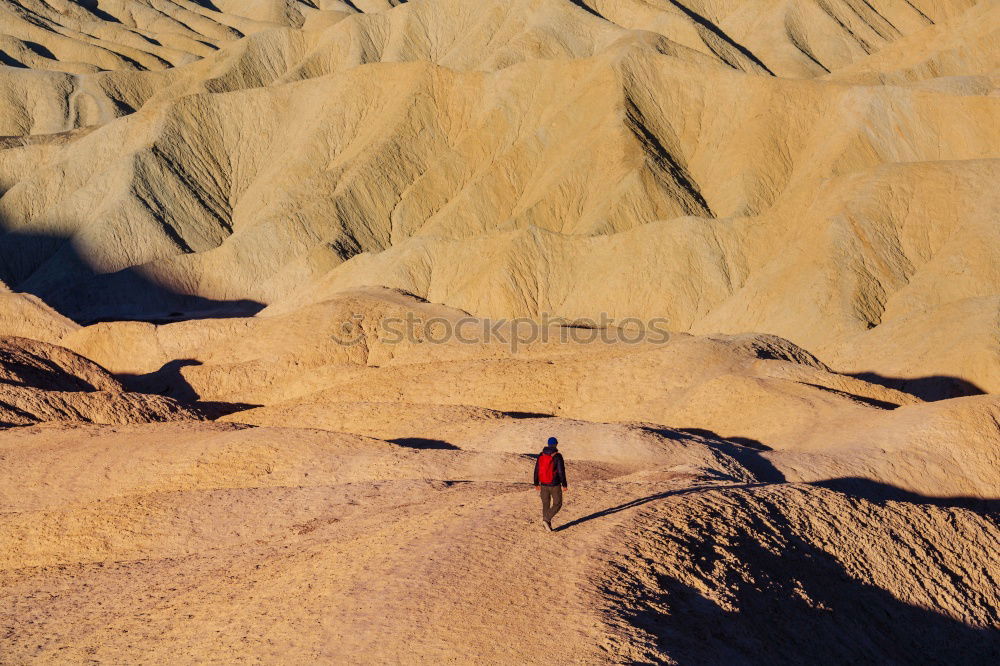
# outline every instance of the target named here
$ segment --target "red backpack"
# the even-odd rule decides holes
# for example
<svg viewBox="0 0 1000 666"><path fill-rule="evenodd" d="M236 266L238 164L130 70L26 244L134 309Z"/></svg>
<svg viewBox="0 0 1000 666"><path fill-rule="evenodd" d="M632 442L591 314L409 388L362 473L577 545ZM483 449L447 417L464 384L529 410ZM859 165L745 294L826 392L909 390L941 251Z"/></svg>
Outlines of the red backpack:
<svg viewBox="0 0 1000 666"><path fill-rule="evenodd" d="M547 485L554 483L556 475L556 465L553 455L542 453L538 459L538 483Z"/></svg>

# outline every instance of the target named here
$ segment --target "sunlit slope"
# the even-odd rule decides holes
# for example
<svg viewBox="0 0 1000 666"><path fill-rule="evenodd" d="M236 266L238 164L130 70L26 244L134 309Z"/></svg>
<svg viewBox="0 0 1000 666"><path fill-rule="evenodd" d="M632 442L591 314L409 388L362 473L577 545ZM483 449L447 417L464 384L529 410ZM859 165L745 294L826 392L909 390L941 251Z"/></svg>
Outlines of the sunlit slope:
<svg viewBox="0 0 1000 666"><path fill-rule="evenodd" d="M836 361L840 369L905 375L956 374L986 390L995 387L995 323L998 275L996 211L998 104L994 91L996 6L981 2L670 3L546 0L463 2L416 1L407 3L221 3L218 11L193 3L107 3L59 8L8 4L11 38L48 24L52 51L82 25L107 24L104 48L157 31L183 58L101 64L82 47L76 60L106 71L70 73L27 60L0 70L6 139L0 139L0 277L15 291L30 292L79 322L110 318L159 318L290 310L356 286L387 285L485 316L663 316L674 330L776 333ZM948 327L958 311L969 326ZM210 47L180 49L186 38Z"/></svg>

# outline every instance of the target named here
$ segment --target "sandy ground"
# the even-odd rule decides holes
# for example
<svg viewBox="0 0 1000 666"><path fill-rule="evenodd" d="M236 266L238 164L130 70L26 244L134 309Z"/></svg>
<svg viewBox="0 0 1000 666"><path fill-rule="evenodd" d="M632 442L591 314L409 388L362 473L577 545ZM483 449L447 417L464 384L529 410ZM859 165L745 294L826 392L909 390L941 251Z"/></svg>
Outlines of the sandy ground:
<svg viewBox="0 0 1000 666"><path fill-rule="evenodd" d="M5 469L17 474L6 478L0 534L7 544L2 574L5 663L289 661L535 663L557 657L570 663L761 658L769 650L748 635L777 620L760 618L761 605L784 616L781 637L819 630L812 641L782 641L776 654L793 659L822 644L829 653L818 661L955 655L981 659L998 647L995 555L1000 539L996 522L976 510L894 502L802 484L766 483L688 464L628 466L573 459L571 438L564 442L572 481L553 534L542 529L537 494L528 483L533 462L527 455L422 449L318 430L256 428L193 423L139 426L38 426L0 434ZM663 438L664 454L681 456L679 441ZM911 634L910 616L922 618L922 634ZM877 634L867 623L881 617Z"/></svg>
<svg viewBox="0 0 1000 666"><path fill-rule="evenodd" d="M465 663L1000 664L1000 189L1000 4L992 0L409 0L48 0L0 0L0 664ZM555 533L543 531L531 478L533 459L549 436L559 437L571 478Z"/></svg>

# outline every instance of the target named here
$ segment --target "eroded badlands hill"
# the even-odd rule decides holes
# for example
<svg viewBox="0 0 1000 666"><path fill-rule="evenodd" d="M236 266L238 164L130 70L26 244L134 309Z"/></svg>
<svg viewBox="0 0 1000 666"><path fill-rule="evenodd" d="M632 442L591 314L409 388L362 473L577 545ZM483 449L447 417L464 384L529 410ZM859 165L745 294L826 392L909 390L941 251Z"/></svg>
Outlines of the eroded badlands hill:
<svg viewBox="0 0 1000 666"><path fill-rule="evenodd" d="M209 316L318 302L347 287L390 286L484 316L666 316L673 330L705 333L759 331L778 334L834 360L842 370L908 377L952 374L990 391L1000 386L996 368L998 308L997 146L996 39L1000 8L991 2L721 2L422 0L406 3L191 3L16 3L4 2L7 64L0 75L3 145L0 151L0 276L13 290L33 293L75 320Z"/></svg>
<svg viewBox="0 0 1000 666"><path fill-rule="evenodd" d="M0 428L52 421L80 421L98 423L122 424L194 419L198 416L169 397L125 391L120 382L96 364L64 348L25 338L0 337Z"/></svg>

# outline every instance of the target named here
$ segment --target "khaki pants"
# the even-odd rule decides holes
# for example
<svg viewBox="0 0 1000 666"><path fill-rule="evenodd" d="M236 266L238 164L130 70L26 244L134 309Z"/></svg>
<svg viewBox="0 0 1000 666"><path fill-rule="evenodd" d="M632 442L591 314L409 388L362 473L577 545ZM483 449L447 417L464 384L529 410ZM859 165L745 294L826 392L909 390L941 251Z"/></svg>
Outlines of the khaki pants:
<svg viewBox="0 0 1000 666"><path fill-rule="evenodd" d="M542 506L542 512L543 520L550 521L560 511L562 504L562 490L561 486L552 486L540 485L540 494Z"/></svg>

